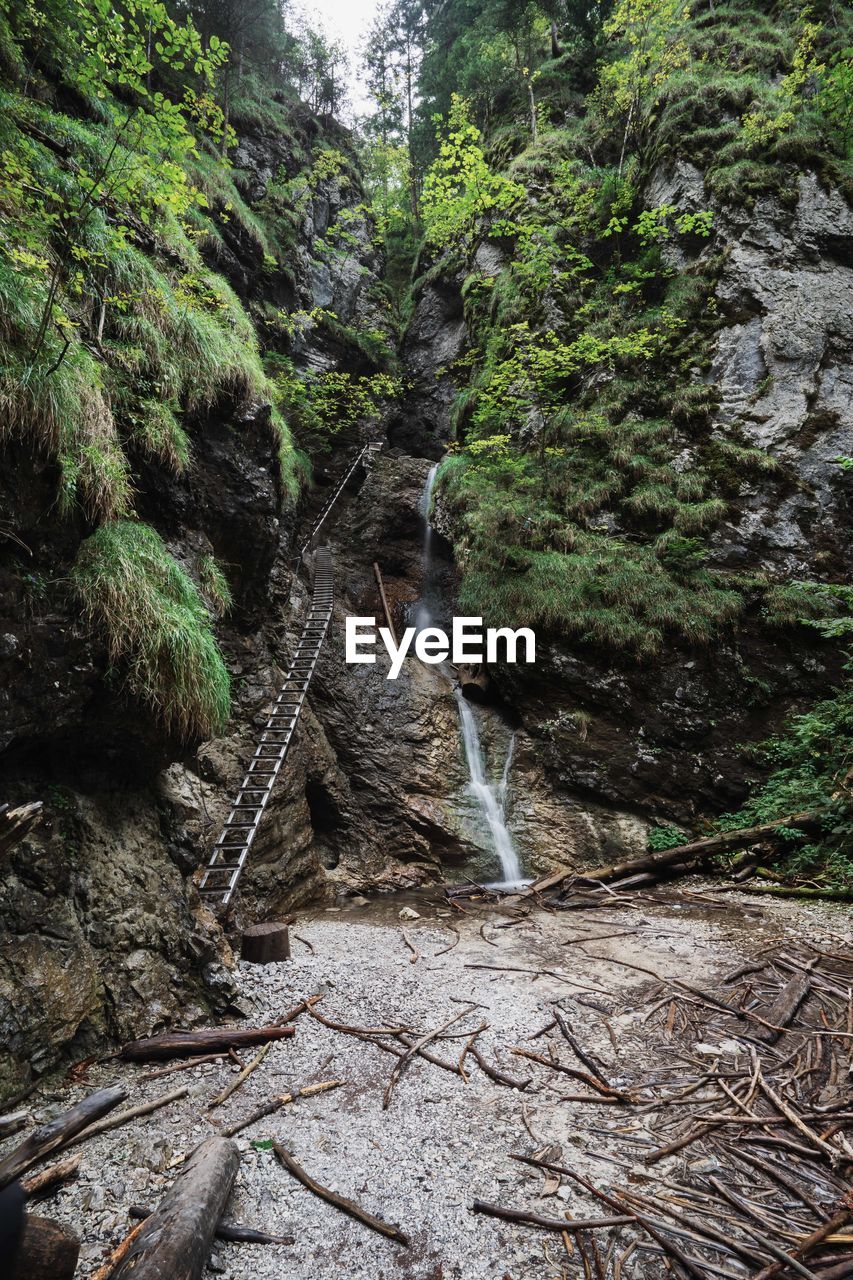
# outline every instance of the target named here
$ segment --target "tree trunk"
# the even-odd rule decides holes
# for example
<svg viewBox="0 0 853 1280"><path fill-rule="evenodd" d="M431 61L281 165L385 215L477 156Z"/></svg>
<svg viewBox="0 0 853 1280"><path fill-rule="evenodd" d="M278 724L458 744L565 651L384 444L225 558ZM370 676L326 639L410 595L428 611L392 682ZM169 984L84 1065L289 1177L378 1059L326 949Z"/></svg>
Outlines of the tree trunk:
<svg viewBox="0 0 853 1280"><path fill-rule="evenodd" d="M42 1157L61 1148L73 1137L86 1127L106 1114L127 1096L126 1090L118 1085L96 1091L79 1103L53 1120L37 1128L0 1163L0 1188L18 1178Z"/></svg>
<svg viewBox="0 0 853 1280"><path fill-rule="evenodd" d="M781 828L792 827L813 828L821 816L819 812L802 812L749 828L725 832L666 850L647 854L633 860L597 867L580 873L566 872L553 873L530 886L530 892L540 892L568 879L580 882L620 880L639 872L663 870L684 863L684 870L694 863L715 854L733 851L773 835Z"/></svg>
<svg viewBox="0 0 853 1280"><path fill-rule="evenodd" d="M147 1061L167 1059L171 1057L210 1053L219 1049L237 1048L281 1039L294 1034L293 1026L265 1026L257 1028L236 1028L222 1027L194 1032L176 1032L146 1038L128 1043L122 1049L119 1056L126 1061Z"/></svg>
<svg viewBox="0 0 853 1280"><path fill-rule="evenodd" d="M249 926L243 933L241 947L241 958L250 963L262 964L290 960L291 954L288 926L281 922L267 922Z"/></svg>
<svg viewBox="0 0 853 1280"><path fill-rule="evenodd" d="M407 35L406 44L406 82L407 104L407 146L409 162L410 194L413 222L416 233L419 233L420 223L420 216L418 182L418 177L415 163L413 129L413 72L410 39Z"/></svg>
<svg viewBox="0 0 853 1280"><path fill-rule="evenodd" d="M51 1220L36 1216L26 1216L19 1250L9 1276L9 1280L72 1280L76 1268L80 1250L80 1239L65 1226Z"/></svg>
<svg viewBox="0 0 853 1280"><path fill-rule="evenodd" d="M115 1271L112 1280L187 1280L200 1280L204 1272L216 1230L231 1191L239 1163L239 1153L235 1142L215 1136L207 1139L192 1153L179 1176L154 1213L146 1220L127 1253Z"/></svg>

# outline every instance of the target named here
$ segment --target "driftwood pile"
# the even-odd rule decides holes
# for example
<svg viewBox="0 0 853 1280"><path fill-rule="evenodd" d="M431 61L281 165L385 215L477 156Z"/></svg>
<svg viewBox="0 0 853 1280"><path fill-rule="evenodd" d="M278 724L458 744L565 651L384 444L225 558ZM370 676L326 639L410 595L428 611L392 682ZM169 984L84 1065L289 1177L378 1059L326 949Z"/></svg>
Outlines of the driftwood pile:
<svg viewBox="0 0 853 1280"><path fill-rule="evenodd" d="M651 1007L646 1019L665 1067L649 1078L611 1084L607 1067L583 1050L567 1014L555 1005L555 1018L530 1038L546 1039L548 1054L520 1047L515 1051L557 1081L565 1072L586 1084L587 1094L570 1095L573 1102L615 1103L626 1112L618 1132L637 1152L630 1179L624 1173L596 1186L570 1167L554 1147L510 1156L546 1179L544 1194L555 1194L563 1179L601 1206L601 1218L547 1215L476 1201L473 1210L556 1234L589 1280L621 1280L632 1256L659 1255L663 1273L709 1280L717 1276L755 1280L801 1276L811 1280L836 1280L853 1276L853 1145L847 1135L853 1132L853 955L800 947L772 953L737 970L712 994L676 980L659 979L645 997ZM563 1050L586 1069L566 1064ZM619 1166L622 1162L599 1152L598 1157ZM645 1167L648 1176L637 1175L636 1163Z"/></svg>
<svg viewBox="0 0 853 1280"><path fill-rule="evenodd" d="M393 1018L369 1026L343 1022L320 1010L321 996L307 997L267 1027L222 1027L150 1037L124 1046L115 1057L132 1064L164 1063L136 1078L145 1082L182 1072L200 1062L230 1058L241 1068L228 1086L207 1102L206 1116L218 1129L178 1165L174 1183L158 1206L130 1206L130 1230L91 1280L201 1280L215 1239L279 1245L294 1241L224 1219L239 1163L234 1137L303 1099L341 1087L343 1080L323 1080L273 1095L238 1118L221 1124L218 1111L265 1062L273 1046L292 1037L297 1018L312 1019L331 1032L370 1044L393 1059L377 1107L392 1109L398 1084L410 1070L438 1068L466 1083L477 1070L501 1086L524 1093L559 1088L560 1098L589 1114L590 1158L614 1166L608 1177L591 1179L556 1143L543 1144L521 1111L532 1145L500 1155L531 1178L530 1199L555 1196L566 1181L585 1207L571 1212L555 1197L552 1211L473 1199L469 1210L544 1233L549 1247L563 1250L553 1273L590 1280L620 1280L652 1274L701 1280L836 1280L853 1275L853 1142L853 954L799 944L775 949L743 966L709 990L625 959L583 951L585 958L638 971L649 980L636 999L656 1069L633 1077L584 1044L589 999L568 996L553 1002L546 1022L496 1058L482 1047L481 1007L469 1001L427 1030ZM151 1100L125 1108L126 1088L97 1089L62 1115L30 1131L0 1163L0 1193L15 1182L30 1201L49 1195L78 1172L80 1156L67 1151L181 1099L189 1090L179 1085ZM69 1280L75 1274L80 1242L64 1226L30 1215L17 1280ZM328 1204L403 1249L411 1243L407 1231L319 1182L286 1147L272 1140L268 1144L282 1170ZM526 919L530 901L520 901L510 919L480 930L485 942L499 948L498 931ZM9 1136L33 1122L27 1111L0 1118L0 1135ZM633 1154L629 1162L615 1157L593 1135L617 1134L616 1149ZM484 895L478 885L447 896L464 913L464 900ZM566 939L566 946L637 932L620 926L619 933ZM596 1128L596 1107L619 1122L608 1129ZM466 968L516 970L517 966L476 962ZM413 965L421 959L419 948L402 932ZM453 951L460 934L448 926L455 939L432 957ZM527 968L520 972L566 977L556 971ZM48 1156L64 1157L37 1171ZM256 1051L244 1062L237 1049Z"/></svg>
<svg viewBox="0 0 853 1280"><path fill-rule="evenodd" d="M541 905L565 909L584 909L611 904L622 896L638 892L699 870L713 857L738 851L764 850L786 832L796 828L805 835L816 830L823 816L822 812L800 812L754 827L722 832L665 850L648 852L637 858L602 865L579 873L563 868L540 878L518 891L502 889L476 884L444 886L446 897L454 904L468 897L496 900L532 899ZM751 891L851 900L851 895L810 886L790 888L776 884L749 885ZM745 852L742 856L742 871L734 877L739 883L758 868L758 855Z"/></svg>

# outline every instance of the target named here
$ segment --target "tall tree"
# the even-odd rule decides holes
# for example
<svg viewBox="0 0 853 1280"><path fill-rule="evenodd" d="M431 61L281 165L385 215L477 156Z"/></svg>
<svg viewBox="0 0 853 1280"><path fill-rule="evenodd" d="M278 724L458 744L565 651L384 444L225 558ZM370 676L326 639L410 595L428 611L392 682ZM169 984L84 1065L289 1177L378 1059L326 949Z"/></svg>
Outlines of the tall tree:
<svg viewBox="0 0 853 1280"><path fill-rule="evenodd" d="M425 35L425 15L421 0L396 0L387 11L385 30L389 51L395 61L396 70L401 82L403 117L409 162L409 176L412 216L416 228L420 227L420 167L418 161L416 138L416 110L418 103L418 85Z"/></svg>

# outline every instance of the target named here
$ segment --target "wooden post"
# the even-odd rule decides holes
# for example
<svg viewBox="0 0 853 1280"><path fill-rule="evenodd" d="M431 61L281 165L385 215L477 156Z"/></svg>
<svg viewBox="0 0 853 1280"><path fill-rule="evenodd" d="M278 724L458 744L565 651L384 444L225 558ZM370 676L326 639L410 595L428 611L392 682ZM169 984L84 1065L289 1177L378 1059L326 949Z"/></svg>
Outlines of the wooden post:
<svg viewBox="0 0 853 1280"><path fill-rule="evenodd" d="M262 964L290 960L291 954L288 926L282 922L266 922L249 926L243 933L241 948L242 959L251 963Z"/></svg>
<svg viewBox="0 0 853 1280"><path fill-rule="evenodd" d="M8 1280L72 1280L78 1261L80 1249L80 1239L66 1227L54 1221L37 1216L28 1215L25 1220L20 1247Z"/></svg>
<svg viewBox="0 0 853 1280"><path fill-rule="evenodd" d="M380 570L378 563L374 562L373 566L374 572L378 587L386 623L394 642L395 646L398 644L396 633L388 603Z"/></svg>
<svg viewBox="0 0 853 1280"><path fill-rule="evenodd" d="M201 1280L210 1252L215 1232L230 1194L239 1164L239 1153L235 1142L215 1135L207 1139L192 1153L180 1174L154 1213L147 1219L113 1274L112 1280L184 1280Z"/></svg>

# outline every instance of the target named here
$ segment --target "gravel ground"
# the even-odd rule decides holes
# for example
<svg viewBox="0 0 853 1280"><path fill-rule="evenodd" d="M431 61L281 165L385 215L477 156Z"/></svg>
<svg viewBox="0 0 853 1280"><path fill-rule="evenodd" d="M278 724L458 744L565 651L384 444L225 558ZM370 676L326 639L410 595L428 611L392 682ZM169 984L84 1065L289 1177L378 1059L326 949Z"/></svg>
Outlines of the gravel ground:
<svg viewBox="0 0 853 1280"><path fill-rule="evenodd" d="M262 1065L210 1119L205 1108L239 1068L216 1062L145 1083L139 1080L148 1068L106 1062L90 1070L84 1084L33 1097L31 1105L40 1119L71 1104L93 1087L123 1080L132 1106L187 1083L191 1093L157 1113L83 1145L80 1177L37 1211L72 1223L84 1238L79 1275L88 1276L127 1231L129 1204L157 1205L183 1156L220 1124L234 1123L272 1095L321 1080L341 1079L344 1087L301 1101L240 1134L241 1165L228 1217L295 1241L291 1247L217 1244L209 1268L224 1277L371 1280L550 1280L583 1274L577 1260L567 1260L558 1237L470 1212L475 1197L552 1216L569 1209L577 1217L601 1210L569 1186L547 1194L542 1175L507 1158L512 1150L530 1154L545 1147L599 1184L629 1175L652 1176L637 1163L644 1146L654 1145L654 1115L562 1099L587 1087L508 1052L517 1044L577 1066L562 1039L528 1038L549 1021L551 1004L559 998L582 1044L606 1063L613 1084L683 1069L682 1052L705 1053L708 1047L673 1040L668 1050L646 1024L653 978L590 956L614 957L714 989L715 978L782 938L806 937L816 943L850 939L849 914L842 908L751 899L740 893L725 898L726 909L658 903L554 915L539 911L509 928L507 909L474 909L464 916L422 899L408 900L420 917L400 925L401 899L310 914L300 919L291 963L241 967L240 979L251 1022L266 1023L309 995L322 994L318 1009L328 1018L359 1025L401 1023L422 1034L472 1006L447 1034L460 1037L487 1021L477 1046L509 1075L534 1082L524 1092L492 1082L469 1060L470 1083L419 1059L412 1063L383 1111L383 1094L395 1058L302 1014L292 1038L274 1044ZM280 1140L315 1178L409 1233L410 1248L386 1240L314 1196L278 1164L265 1141ZM636 1253L625 1277L662 1275L660 1260ZM431 1046L446 1059L456 1059L465 1040L457 1038ZM680 1160L702 1158L693 1150L656 1166L653 1177L666 1177ZM407 938L421 955L415 962Z"/></svg>

